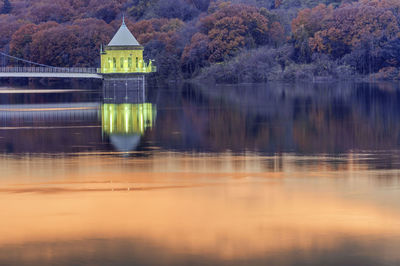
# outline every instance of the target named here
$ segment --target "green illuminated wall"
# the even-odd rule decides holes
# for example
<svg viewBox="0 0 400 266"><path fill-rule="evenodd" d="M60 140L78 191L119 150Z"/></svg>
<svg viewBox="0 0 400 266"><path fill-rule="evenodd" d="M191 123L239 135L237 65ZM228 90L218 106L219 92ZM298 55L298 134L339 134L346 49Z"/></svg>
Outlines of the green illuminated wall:
<svg viewBox="0 0 400 266"><path fill-rule="evenodd" d="M134 134L143 135L146 130L152 128L155 122L156 116L156 108L151 103L133 104L127 104L103 104L102 109L102 126L103 132L108 135L115 134Z"/></svg>
<svg viewBox="0 0 400 266"><path fill-rule="evenodd" d="M155 72L155 68L150 60L148 64L143 60L143 47L137 47L130 49L125 47L117 48L110 49L106 47L105 51L101 53L101 73L107 74L120 73L148 73Z"/></svg>

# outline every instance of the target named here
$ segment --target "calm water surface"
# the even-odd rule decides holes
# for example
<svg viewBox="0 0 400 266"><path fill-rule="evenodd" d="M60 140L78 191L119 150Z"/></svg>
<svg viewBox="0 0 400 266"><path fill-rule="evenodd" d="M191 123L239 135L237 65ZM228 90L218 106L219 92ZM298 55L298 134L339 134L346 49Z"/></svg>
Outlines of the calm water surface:
<svg viewBox="0 0 400 266"><path fill-rule="evenodd" d="M143 91L116 83L103 86L30 86L22 88L2 84L0 91L0 265L375 265L400 265L400 86L396 84L335 83L331 84L282 84L227 86L212 87L192 85L147 88Z"/></svg>

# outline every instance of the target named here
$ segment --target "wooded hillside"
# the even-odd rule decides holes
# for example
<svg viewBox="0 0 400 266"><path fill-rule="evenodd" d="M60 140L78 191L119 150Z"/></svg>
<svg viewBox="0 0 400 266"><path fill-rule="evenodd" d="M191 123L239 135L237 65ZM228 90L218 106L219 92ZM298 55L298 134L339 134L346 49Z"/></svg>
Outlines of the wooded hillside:
<svg viewBox="0 0 400 266"><path fill-rule="evenodd" d="M400 79L400 0L362 0L356 1L320 0L240 0L224 1L202 0L0 0L0 50L25 59L54 66L98 66L100 44L107 44L120 25L124 13L128 26L145 49L146 58L156 59L159 70L158 77L168 79L205 77L221 82L262 82L279 79L311 79L316 77L335 78L353 77L357 75L372 75L376 78L389 79Z"/></svg>

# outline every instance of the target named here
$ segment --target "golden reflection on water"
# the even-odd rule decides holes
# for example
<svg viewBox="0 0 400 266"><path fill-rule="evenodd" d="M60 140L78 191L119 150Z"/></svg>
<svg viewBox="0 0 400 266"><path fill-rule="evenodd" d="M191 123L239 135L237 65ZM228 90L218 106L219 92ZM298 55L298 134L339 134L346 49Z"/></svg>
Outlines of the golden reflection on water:
<svg viewBox="0 0 400 266"><path fill-rule="evenodd" d="M96 239L144 239L171 254L200 254L227 260L254 257L294 250L311 251L317 247L324 250L336 249L345 237L365 244L378 239L391 240L400 238L400 214L398 200L387 204L379 200L399 191L399 186L391 186L392 192L382 193L371 180L379 174L397 176L397 171L392 170L382 171L369 170L366 165L358 164L352 156L336 164L328 163L324 160L290 155L267 157L252 155L235 156L226 154L217 157L208 155L192 156L175 153L160 153L150 157L122 158L112 154L100 156L88 155L54 158L36 156L19 158L6 156L0 158L1 185L0 194L0 211L3 215L0 221L0 249L12 245L25 245L29 243L49 243ZM384 255L398 260L397 250L387 247ZM41 254L29 254L34 257Z"/></svg>
<svg viewBox="0 0 400 266"><path fill-rule="evenodd" d="M114 134L144 134L145 130L152 127L154 125L156 118L156 107L150 103L132 104L128 103L120 104L113 104L107 103L102 105L101 111L102 113L102 126L103 132L109 135Z"/></svg>

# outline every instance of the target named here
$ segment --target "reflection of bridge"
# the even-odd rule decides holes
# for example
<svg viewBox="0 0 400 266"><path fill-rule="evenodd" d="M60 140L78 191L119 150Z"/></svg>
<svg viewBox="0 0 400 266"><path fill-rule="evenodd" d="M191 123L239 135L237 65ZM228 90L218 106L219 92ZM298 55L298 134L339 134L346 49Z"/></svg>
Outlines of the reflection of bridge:
<svg viewBox="0 0 400 266"><path fill-rule="evenodd" d="M35 120L35 121L42 120L53 120L88 119L96 119L99 113L101 107L101 103L70 103L66 104L26 104L4 105L0 105L0 121L14 121L12 122Z"/></svg>
<svg viewBox="0 0 400 266"><path fill-rule="evenodd" d="M103 82L103 102L56 103L24 104L8 104L0 105L0 135L6 135L9 141L5 146L0 142L0 147L7 150L24 149L21 143L38 143L43 142L43 136L51 136L53 143L43 145L63 145L64 141L74 139L75 135L70 134L79 134L83 130L88 133L90 137L98 135L102 136L101 140L97 139L93 143L100 143L107 139L119 152L129 152L136 149L140 144L142 136L155 125L157 109L155 105L146 102L144 79L139 77L125 80L125 81L109 79ZM42 130L52 130L50 134ZM36 146L34 150L42 150Z"/></svg>
<svg viewBox="0 0 400 266"><path fill-rule="evenodd" d="M35 77L44 78L91 78L102 79L103 77L98 73L98 69L94 68L78 68L74 67L70 68L48 67L0 67L0 77L26 77L31 78Z"/></svg>

